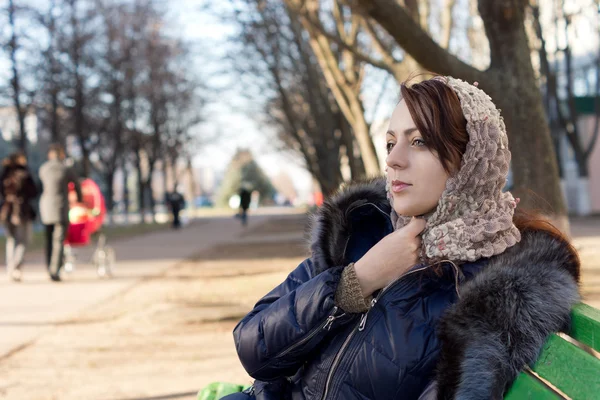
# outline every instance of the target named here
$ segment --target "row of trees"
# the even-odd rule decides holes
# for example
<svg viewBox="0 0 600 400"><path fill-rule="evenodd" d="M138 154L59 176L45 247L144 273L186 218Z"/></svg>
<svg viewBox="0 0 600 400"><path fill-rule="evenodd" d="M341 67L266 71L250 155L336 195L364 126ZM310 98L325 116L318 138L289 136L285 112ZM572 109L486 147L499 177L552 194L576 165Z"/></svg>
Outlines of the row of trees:
<svg viewBox="0 0 600 400"><path fill-rule="evenodd" d="M283 145L298 152L326 195L338 187L343 178L342 164L349 165L352 178L380 174L380 164L371 135L371 121L366 117L364 99L366 90L374 90L373 85L366 87L366 76L375 70L381 70L400 84L412 74L427 71L479 82L480 87L490 94L501 109L507 126L513 157L514 192L526 207L544 208L547 213L564 216L566 211L559 183L559 172L547 116L558 114L558 124L553 136L566 134L582 165L582 174L594 143L586 142L577 134L572 85L570 39L554 52L565 54L555 58L566 62L566 79L556 79L557 69L565 70L558 61L549 67L543 28L539 21L539 5L518 0L449 0L438 2L422 0L230 0L228 8L220 14L234 21L239 28L235 38L240 45L234 58L242 76L250 76L247 93L256 94L265 100L264 116L267 122L276 129ZM598 1L581 1L576 12L566 12L564 0L554 3L553 12L566 22L565 32L570 31L569 22L579 15L596 17ZM560 112L566 98L569 111L565 114Z"/></svg>
<svg viewBox="0 0 600 400"><path fill-rule="evenodd" d="M153 210L154 197L150 194L153 172L161 167L166 177L168 170L172 183L177 181L175 165L182 160L189 163L197 142L194 131L201 121L202 89L191 63L190 45L171 32L163 4L148 0L52 0L30 4L23 0L9 0L4 12L2 25L6 26L3 46L11 69L0 98L8 99L16 111L19 123L18 144L23 151L27 148L26 115L35 113L48 141L66 144L76 157L82 176L99 175L105 182L107 198L112 199L115 171L121 168L126 183L129 170L136 172L140 208ZM125 196L126 209L129 199Z"/></svg>

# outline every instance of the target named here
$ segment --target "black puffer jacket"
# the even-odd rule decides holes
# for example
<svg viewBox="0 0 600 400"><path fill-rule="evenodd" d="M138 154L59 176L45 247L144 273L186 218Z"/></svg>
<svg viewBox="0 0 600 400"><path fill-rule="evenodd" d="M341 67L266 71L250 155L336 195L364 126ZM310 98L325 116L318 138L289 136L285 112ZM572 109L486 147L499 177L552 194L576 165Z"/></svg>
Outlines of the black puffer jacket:
<svg viewBox="0 0 600 400"><path fill-rule="evenodd" d="M234 336L239 356L248 373L257 380L253 394L259 399L417 399L428 383L436 379L440 398L481 399L499 398L526 364L534 361L546 337L566 326L571 306L578 300L578 266L572 261L566 244L545 233L524 232L522 241L501 255L460 266L458 271L452 263L444 263L437 271L426 265L416 266L387 289L376 294L370 312L361 315L345 313L335 305L334 294L343 268L360 257L379 240L392 230L383 181L374 181L349 188L324 205L317 215L313 235L312 256L295 269L284 282L259 301L254 308L235 328Z"/></svg>
<svg viewBox="0 0 600 400"><path fill-rule="evenodd" d="M35 210L31 203L37 196L37 188L27 167L18 165L11 165L4 168L0 177L0 222L8 222L17 225L33 220L37 217Z"/></svg>

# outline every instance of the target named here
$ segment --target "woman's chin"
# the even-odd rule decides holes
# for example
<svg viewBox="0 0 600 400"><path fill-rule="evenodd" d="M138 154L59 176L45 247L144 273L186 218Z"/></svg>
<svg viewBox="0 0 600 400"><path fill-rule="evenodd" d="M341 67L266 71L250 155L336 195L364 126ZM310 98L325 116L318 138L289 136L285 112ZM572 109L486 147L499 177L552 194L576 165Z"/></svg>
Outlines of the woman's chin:
<svg viewBox="0 0 600 400"><path fill-rule="evenodd" d="M394 204L394 209L397 214L401 216L407 217L420 216L425 215L431 212L421 207L417 207L406 205L400 205Z"/></svg>

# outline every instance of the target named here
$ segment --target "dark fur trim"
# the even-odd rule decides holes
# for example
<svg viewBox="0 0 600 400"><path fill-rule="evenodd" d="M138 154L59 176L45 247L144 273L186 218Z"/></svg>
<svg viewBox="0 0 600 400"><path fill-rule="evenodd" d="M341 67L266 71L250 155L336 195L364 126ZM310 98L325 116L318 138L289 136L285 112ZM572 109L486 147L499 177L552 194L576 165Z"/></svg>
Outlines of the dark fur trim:
<svg viewBox="0 0 600 400"><path fill-rule="evenodd" d="M446 312L439 325L439 335L442 345L437 375L439 388L438 399L450 399L459 398L463 400L490 399L501 399L523 367L534 362L545 341L550 334L568 328L571 307L579 300L577 281L579 265L575 265L567 244L546 232L523 232L521 242L499 255L491 258L486 268L460 289L461 299Z"/></svg>
<svg viewBox="0 0 600 400"><path fill-rule="evenodd" d="M373 203L380 207L387 207L388 203L386 195L384 178L375 178L370 180L359 182L343 187L334 195L329 198L312 217L312 228L310 249L312 254L311 258L318 273L330 267L343 265L346 244L351 230L348 219L348 212L357 206L368 202Z"/></svg>

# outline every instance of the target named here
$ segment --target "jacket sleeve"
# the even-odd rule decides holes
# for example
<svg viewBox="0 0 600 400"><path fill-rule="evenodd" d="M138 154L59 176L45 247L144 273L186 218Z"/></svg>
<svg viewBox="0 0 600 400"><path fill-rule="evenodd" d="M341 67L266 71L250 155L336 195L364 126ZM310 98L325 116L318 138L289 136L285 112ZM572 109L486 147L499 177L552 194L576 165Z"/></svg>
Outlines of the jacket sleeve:
<svg viewBox="0 0 600 400"><path fill-rule="evenodd" d="M281 377L293 375L301 366L307 354L318 345L336 323L335 319L345 314L334 303L335 290L338 285L343 267L330 268L315 276L312 262L308 259L303 262L288 276L286 280L261 299L250 313L240 321L234 330L234 338L238 354L242 364L251 377L264 381L270 381Z"/></svg>

